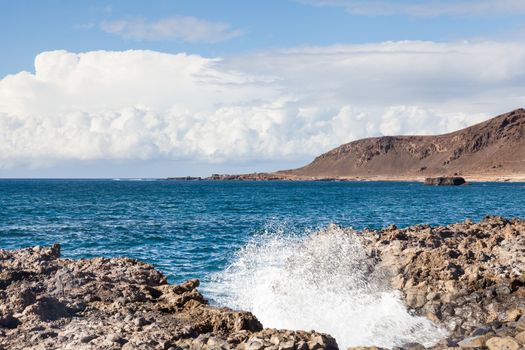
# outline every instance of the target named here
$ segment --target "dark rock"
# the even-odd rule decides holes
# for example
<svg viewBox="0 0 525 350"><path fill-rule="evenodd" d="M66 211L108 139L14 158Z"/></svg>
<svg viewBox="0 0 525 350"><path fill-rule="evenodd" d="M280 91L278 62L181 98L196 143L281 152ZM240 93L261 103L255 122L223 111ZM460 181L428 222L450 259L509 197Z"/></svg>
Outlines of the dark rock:
<svg viewBox="0 0 525 350"><path fill-rule="evenodd" d="M24 315L35 315L39 317L42 321L53 321L63 317L73 316L72 310L66 306L66 305L55 298L43 296L33 304L24 310Z"/></svg>
<svg viewBox="0 0 525 350"><path fill-rule="evenodd" d="M462 185L466 183L465 179L462 177L454 176L452 177L442 177L426 178L424 182L426 185L447 186L455 186Z"/></svg>
<svg viewBox="0 0 525 350"><path fill-rule="evenodd" d="M12 329L18 327L19 324L21 323L19 319L15 318L12 314L8 314L3 316L0 315L0 327L2 327Z"/></svg>

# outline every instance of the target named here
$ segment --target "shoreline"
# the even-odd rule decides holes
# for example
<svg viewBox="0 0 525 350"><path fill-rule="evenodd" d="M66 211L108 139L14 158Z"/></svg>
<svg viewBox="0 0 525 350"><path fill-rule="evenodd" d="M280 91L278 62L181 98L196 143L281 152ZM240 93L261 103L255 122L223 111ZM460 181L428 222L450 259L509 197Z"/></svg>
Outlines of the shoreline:
<svg viewBox="0 0 525 350"><path fill-rule="evenodd" d="M252 313L210 306L204 296L198 292L199 280L190 280L178 285L168 284L165 276L151 265L129 258L60 259L60 245L0 251L0 284L2 301L0 311L0 348L9 349L71 348L80 349L215 349L277 349L304 350L337 349L336 340L326 333L265 329ZM443 226L416 225L399 229L394 224L379 230L355 231L349 228L328 227L314 235L350 235L360 240L366 252L366 263L373 267L374 274L381 282L390 281L391 288L399 291L407 308L416 315L423 316L447 330L448 336L427 349L480 348L499 349L496 344L512 349L525 345L525 261L521 258L525 247L525 220L489 216L479 222L465 221ZM401 349L426 349L420 344L398 344Z"/></svg>
<svg viewBox="0 0 525 350"><path fill-rule="evenodd" d="M263 181L294 181L298 182L302 181L325 182L416 182L424 182L426 178L432 177L440 177L444 175L406 176L385 176L381 175L373 176L332 177L313 177L287 176L274 173L253 173L249 174L242 174L238 175L222 174L220 175L216 174L209 177L171 177L163 178L160 180L173 181ZM491 175L458 175L465 179L467 183L490 182L498 182L525 183L525 175L499 175L495 176Z"/></svg>

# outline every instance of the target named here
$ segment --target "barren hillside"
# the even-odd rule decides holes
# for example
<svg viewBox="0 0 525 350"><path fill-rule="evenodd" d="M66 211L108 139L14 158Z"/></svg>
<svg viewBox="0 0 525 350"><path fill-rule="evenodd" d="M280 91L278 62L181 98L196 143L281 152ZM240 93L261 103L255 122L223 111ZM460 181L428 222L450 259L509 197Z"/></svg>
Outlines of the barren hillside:
<svg viewBox="0 0 525 350"><path fill-rule="evenodd" d="M273 174L288 178L422 178L427 176L450 175L456 174L468 177L487 179L510 178L525 178L525 109L518 109L456 132L433 136L388 136L363 139L344 144L317 157L312 163L297 169L281 171Z"/></svg>

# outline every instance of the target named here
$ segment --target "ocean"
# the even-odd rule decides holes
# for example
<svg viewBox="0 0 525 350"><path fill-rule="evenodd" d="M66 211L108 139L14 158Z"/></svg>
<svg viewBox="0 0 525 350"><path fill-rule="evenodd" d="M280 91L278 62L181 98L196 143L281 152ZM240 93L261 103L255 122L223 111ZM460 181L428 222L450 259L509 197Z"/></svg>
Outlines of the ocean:
<svg viewBox="0 0 525 350"><path fill-rule="evenodd" d="M427 320L409 314L395 292L386 288L373 292L360 285L360 272L351 267L362 255L358 243L337 234L318 237L310 235L322 229L338 231L332 224L358 229L384 227L393 223L400 227L422 223L434 225L448 224L466 219L478 220L489 214L510 217L525 217L525 183L478 183L456 187L433 187L414 182L306 182L174 181L139 179L87 180L0 180L0 248L7 249L61 243L63 257L78 258L128 256L151 263L167 275L171 282L180 282L190 278L199 278L202 283L201 290L211 303L253 311L266 327L301 329L315 329L333 334L340 344L348 345L368 343L383 346L391 346L408 340L431 343L443 335Z"/></svg>

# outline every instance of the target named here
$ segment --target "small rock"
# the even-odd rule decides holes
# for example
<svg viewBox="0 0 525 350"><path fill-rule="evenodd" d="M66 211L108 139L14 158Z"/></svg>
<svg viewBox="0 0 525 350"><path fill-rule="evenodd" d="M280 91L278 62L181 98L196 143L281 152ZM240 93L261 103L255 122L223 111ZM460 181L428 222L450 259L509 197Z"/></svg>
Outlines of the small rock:
<svg viewBox="0 0 525 350"><path fill-rule="evenodd" d="M295 345L293 340L289 340L289 341L282 342L278 345L278 349L281 350L294 350L294 345Z"/></svg>
<svg viewBox="0 0 525 350"><path fill-rule="evenodd" d="M485 343L494 335L489 335L485 334L483 335L466 338L457 343L462 348L476 348L485 346Z"/></svg>
<svg viewBox="0 0 525 350"><path fill-rule="evenodd" d="M15 317L11 314L6 314L8 315L0 315L0 327L4 327L6 328L13 329L17 327L21 323L20 320Z"/></svg>
<svg viewBox="0 0 525 350"><path fill-rule="evenodd" d="M306 342L302 341L299 341L297 344L296 350L308 350L308 346Z"/></svg>
<svg viewBox="0 0 525 350"><path fill-rule="evenodd" d="M97 338L97 336L92 334L88 335L85 335L81 336L80 341L81 343L85 343L86 344L91 342L92 340Z"/></svg>
<svg viewBox="0 0 525 350"><path fill-rule="evenodd" d="M523 331L519 333L514 337L520 344L525 345L525 331Z"/></svg>
<svg viewBox="0 0 525 350"><path fill-rule="evenodd" d="M108 335L107 338L108 341L122 345L128 342L127 341L127 340L117 334L113 333Z"/></svg>
<svg viewBox="0 0 525 350"><path fill-rule="evenodd" d="M257 339L249 340L246 345L246 350L261 350L265 348L265 346L262 340L255 338Z"/></svg>
<svg viewBox="0 0 525 350"><path fill-rule="evenodd" d="M139 317L134 320L134 322L135 326L140 327L144 326L145 325L150 324L150 322L146 320L146 319L142 317Z"/></svg>
<svg viewBox="0 0 525 350"><path fill-rule="evenodd" d="M486 341L486 347L490 350L517 350L521 349L519 344L516 340L511 337L492 337Z"/></svg>
<svg viewBox="0 0 525 350"><path fill-rule="evenodd" d="M403 349L408 350L423 350L427 349L421 344L417 343L410 343L403 345Z"/></svg>

